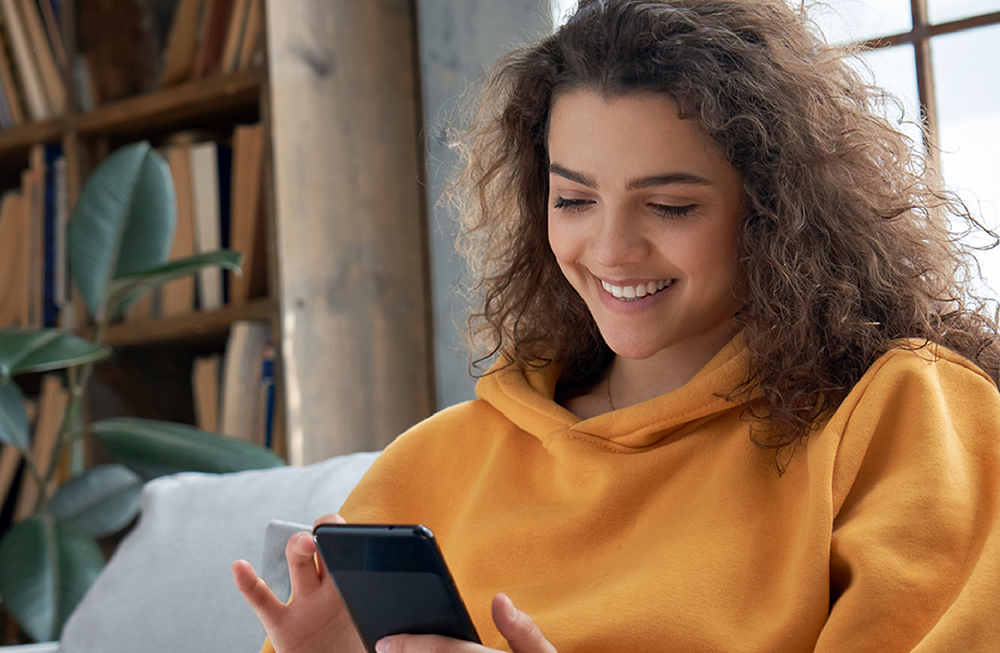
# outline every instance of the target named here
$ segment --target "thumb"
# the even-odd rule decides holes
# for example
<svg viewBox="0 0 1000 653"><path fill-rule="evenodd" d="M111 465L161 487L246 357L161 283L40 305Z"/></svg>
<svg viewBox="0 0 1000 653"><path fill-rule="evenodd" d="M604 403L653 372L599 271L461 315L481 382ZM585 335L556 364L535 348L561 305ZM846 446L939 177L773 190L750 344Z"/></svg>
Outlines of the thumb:
<svg viewBox="0 0 1000 653"><path fill-rule="evenodd" d="M544 636L529 615L517 609L506 595L501 593L494 598L492 604L492 613L493 619L500 633L507 641L513 653L556 653L556 649Z"/></svg>

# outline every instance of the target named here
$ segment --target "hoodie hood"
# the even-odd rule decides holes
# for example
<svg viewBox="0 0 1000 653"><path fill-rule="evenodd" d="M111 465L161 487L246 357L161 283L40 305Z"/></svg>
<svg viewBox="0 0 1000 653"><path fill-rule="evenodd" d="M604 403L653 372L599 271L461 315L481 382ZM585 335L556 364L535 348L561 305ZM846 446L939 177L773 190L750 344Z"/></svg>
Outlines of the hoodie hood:
<svg viewBox="0 0 1000 653"><path fill-rule="evenodd" d="M744 394L731 399L725 398L747 379L748 361L743 340L738 335L713 357L688 383L676 390L641 403L583 420L553 401L561 367L553 364L541 369L524 369L514 366L502 368L499 362L476 385L477 396L497 410L522 430L543 440L556 431L569 430L606 440L627 448L643 448L659 444L664 440L682 437L688 428L713 418L720 413L741 407L745 400Z"/></svg>

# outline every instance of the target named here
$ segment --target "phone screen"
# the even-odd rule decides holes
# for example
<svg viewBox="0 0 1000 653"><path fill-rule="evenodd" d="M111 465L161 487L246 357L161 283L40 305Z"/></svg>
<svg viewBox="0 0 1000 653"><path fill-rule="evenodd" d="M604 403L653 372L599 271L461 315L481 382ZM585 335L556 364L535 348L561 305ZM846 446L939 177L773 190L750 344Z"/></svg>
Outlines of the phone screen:
<svg viewBox="0 0 1000 653"><path fill-rule="evenodd" d="M479 639L430 531L423 526L380 525L348 525L324 524L316 527L314 534L318 550L342 597L367 650L374 651L374 643L383 637L394 634L437 634L478 643Z"/></svg>

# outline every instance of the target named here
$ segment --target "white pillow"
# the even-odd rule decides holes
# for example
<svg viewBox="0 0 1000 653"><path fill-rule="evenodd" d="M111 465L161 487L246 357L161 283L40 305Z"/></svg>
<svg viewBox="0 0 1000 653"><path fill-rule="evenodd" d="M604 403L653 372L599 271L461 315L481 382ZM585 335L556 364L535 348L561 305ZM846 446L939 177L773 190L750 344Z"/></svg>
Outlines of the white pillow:
<svg viewBox="0 0 1000 653"><path fill-rule="evenodd" d="M232 582L231 565L237 558L247 559L262 574L265 531L273 520L311 525L317 516L337 511L378 453L359 453L334 458L305 467L286 467L222 475L187 473L160 478L148 483L142 494L142 512L137 526L121 543L108 564L67 623L60 640L60 653L171 653L187 651L259 651L264 638L263 628ZM281 581L272 552L269 574ZM280 527L273 527L269 540L283 537Z"/></svg>

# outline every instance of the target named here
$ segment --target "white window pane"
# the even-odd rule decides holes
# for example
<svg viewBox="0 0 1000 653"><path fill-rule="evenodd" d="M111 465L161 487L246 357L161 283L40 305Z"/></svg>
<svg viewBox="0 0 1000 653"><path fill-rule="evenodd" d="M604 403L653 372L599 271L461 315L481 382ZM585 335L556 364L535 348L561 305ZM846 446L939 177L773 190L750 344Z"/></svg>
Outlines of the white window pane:
<svg viewBox="0 0 1000 653"><path fill-rule="evenodd" d="M1000 223L1000 167L997 155L1000 150L1000 80L995 63L1000 61L1000 25L937 37L931 40L931 46L939 124L942 171L946 183L960 194L975 214L981 215L987 225L995 229ZM996 291L1000 291L1000 250L990 250L979 257L987 283Z"/></svg>
<svg viewBox="0 0 1000 653"><path fill-rule="evenodd" d="M1000 11L1000 0L928 0L928 19L931 24L938 24L970 17L976 15Z"/></svg>
<svg viewBox="0 0 1000 653"><path fill-rule="evenodd" d="M911 32L912 26L912 13L910 0L829 0L809 6L809 15L819 27L829 42L840 44L857 41L863 41L871 38Z"/></svg>
<svg viewBox="0 0 1000 653"><path fill-rule="evenodd" d="M897 98L902 105L902 115L899 108L891 104L884 106L883 115L910 138L912 147L920 150L924 147L920 121L919 98L916 73L915 52L911 44L889 47L866 52L861 56L871 71L863 71L865 77Z"/></svg>

